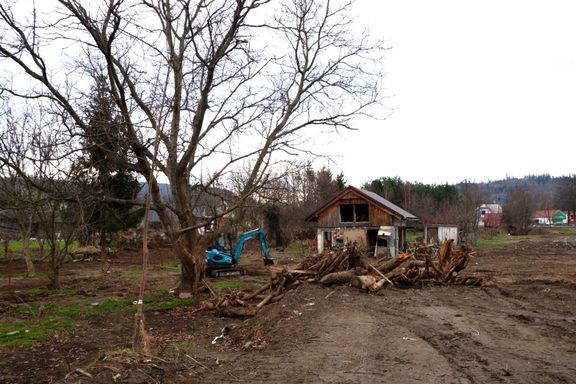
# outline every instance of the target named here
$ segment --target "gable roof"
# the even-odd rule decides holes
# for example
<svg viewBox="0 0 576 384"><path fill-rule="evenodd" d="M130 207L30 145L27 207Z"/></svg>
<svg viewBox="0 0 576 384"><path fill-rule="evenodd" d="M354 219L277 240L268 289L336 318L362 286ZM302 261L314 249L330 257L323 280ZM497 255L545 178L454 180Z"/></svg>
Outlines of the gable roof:
<svg viewBox="0 0 576 384"><path fill-rule="evenodd" d="M309 221L313 221L317 219L321 212L322 212L337 201L350 192L351 192L362 197L383 209L393 214L392 215L404 220L417 220L416 216L389 201L376 193L366 190L357 188L352 186L348 186L337 195L335 196L313 212L304 220Z"/></svg>
<svg viewBox="0 0 576 384"><path fill-rule="evenodd" d="M565 217L568 215L566 213L560 210L554 209L550 210L539 210L534 212L532 216L532 218L552 218L558 215Z"/></svg>

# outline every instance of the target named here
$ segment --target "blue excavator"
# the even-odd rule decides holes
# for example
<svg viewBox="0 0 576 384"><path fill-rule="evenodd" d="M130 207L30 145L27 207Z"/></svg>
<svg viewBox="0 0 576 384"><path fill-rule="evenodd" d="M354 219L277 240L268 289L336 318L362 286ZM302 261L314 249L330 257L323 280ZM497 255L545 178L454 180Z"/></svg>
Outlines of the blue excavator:
<svg viewBox="0 0 576 384"><path fill-rule="evenodd" d="M261 227L258 228L245 232L240 235L234 249L232 246L232 240L230 235L226 235L219 238L214 245L208 248L205 253L206 271L209 276L216 277L244 275L245 271L241 268L238 268L237 265L242 255L246 241L257 238L264 258L264 266L270 266L274 264L274 259L271 258L265 232Z"/></svg>

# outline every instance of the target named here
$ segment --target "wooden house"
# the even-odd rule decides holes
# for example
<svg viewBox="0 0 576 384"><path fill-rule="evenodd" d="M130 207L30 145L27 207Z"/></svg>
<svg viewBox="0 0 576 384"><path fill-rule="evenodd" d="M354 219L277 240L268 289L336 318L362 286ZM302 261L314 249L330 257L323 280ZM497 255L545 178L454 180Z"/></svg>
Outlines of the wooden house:
<svg viewBox="0 0 576 384"><path fill-rule="evenodd" d="M355 241L366 249L368 253L377 256L389 255L394 256L406 246L406 230L417 218L412 214L394 204L373 192L350 186L328 201L307 217L305 221L314 221L318 223L317 236L318 252L321 253L327 250L338 247L348 241Z"/></svg>

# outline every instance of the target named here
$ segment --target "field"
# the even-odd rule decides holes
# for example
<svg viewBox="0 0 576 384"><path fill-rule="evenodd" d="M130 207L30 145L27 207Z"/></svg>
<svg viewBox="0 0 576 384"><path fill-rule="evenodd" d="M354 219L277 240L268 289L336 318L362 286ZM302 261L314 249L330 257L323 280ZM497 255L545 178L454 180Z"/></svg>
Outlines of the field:
<svg viewBox="0 0 576 384"><path fill-rule="evenodd" d="M344 286L328 288L306 283L287 294L282 300L267 306L256 316L247 320L221 318L210 312L197 310L200 298L189 300L177 299L168 292L178 281L178 268L170 249L153 249L146 306L146 327L152 339L153 356L142 358L130 351L135 300L140 272L138 251L120 252L110 271L102 276L98 262L79 262L66 264L61 291L45 289L46 278L26 279L21 276L25 265L16 262L11 287L7 287L6 262L2 260L0 275L0 382L13 383L405 383L576 383L576 235L572 232L557 232L521 237L500 236L480 243L476 256L465 272L484 276L485 284L481 287L456 286L425 286L419 289L385 289L376 294L369 294ZM265 283L268 278L256 257L245 259L250 275L226 280L210 280L217 290L251 289ZM301 257L294 253L275 252L278 265L295 266Z"/></svg>

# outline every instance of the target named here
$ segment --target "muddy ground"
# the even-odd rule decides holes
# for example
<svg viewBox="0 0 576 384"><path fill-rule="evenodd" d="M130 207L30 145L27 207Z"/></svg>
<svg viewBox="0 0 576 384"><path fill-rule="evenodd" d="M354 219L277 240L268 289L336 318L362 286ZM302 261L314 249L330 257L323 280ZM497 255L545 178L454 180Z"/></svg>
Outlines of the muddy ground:
<svg viewBox="0 0 576 384"><path fill-rule="evenodd" d="M387 288L376 294L368 294L345 286L329 287L305 284L288 293L283 300L265 307L256 317L244 320L221 318L210 312L196 311L198 303L172 308L150 309L146 314L146 326L152 339L153 357L141 358L130 351L133 311L129 308L89 313L83 310L76 314L50 313L73 321L74 327L61 329L28 347L0 347L0 383L408 383L576 383L576 238L558 235L541 235L519 238L502 249L480 250L465 272L484 276L486 283L481 287L455 286L430 286L408 289ZM49 315L37 311L27 315L22 309L46 306L70 308L71 304L85 307L112 298L128 306L137 293L137 274L131 273L139 263L137 253L120 255L109 273L102 277L97 262L71 263L66 267L63 291L49 291L39 288L46 282L41 279L16 279L9 289L3 272L0 290L2 323L37 320ZM177 283L177 273L169 250L156 250L148 289L158 295L168 295L168 289ZM267 280L259 264L248 264L252 274L237 279L246 288L256 287ZM276 253L279 264L294 265L299 261L296 255ZM226 325L228 334L212 343ZM164 266L157 264L160 252L164 258Z"/></svg>

